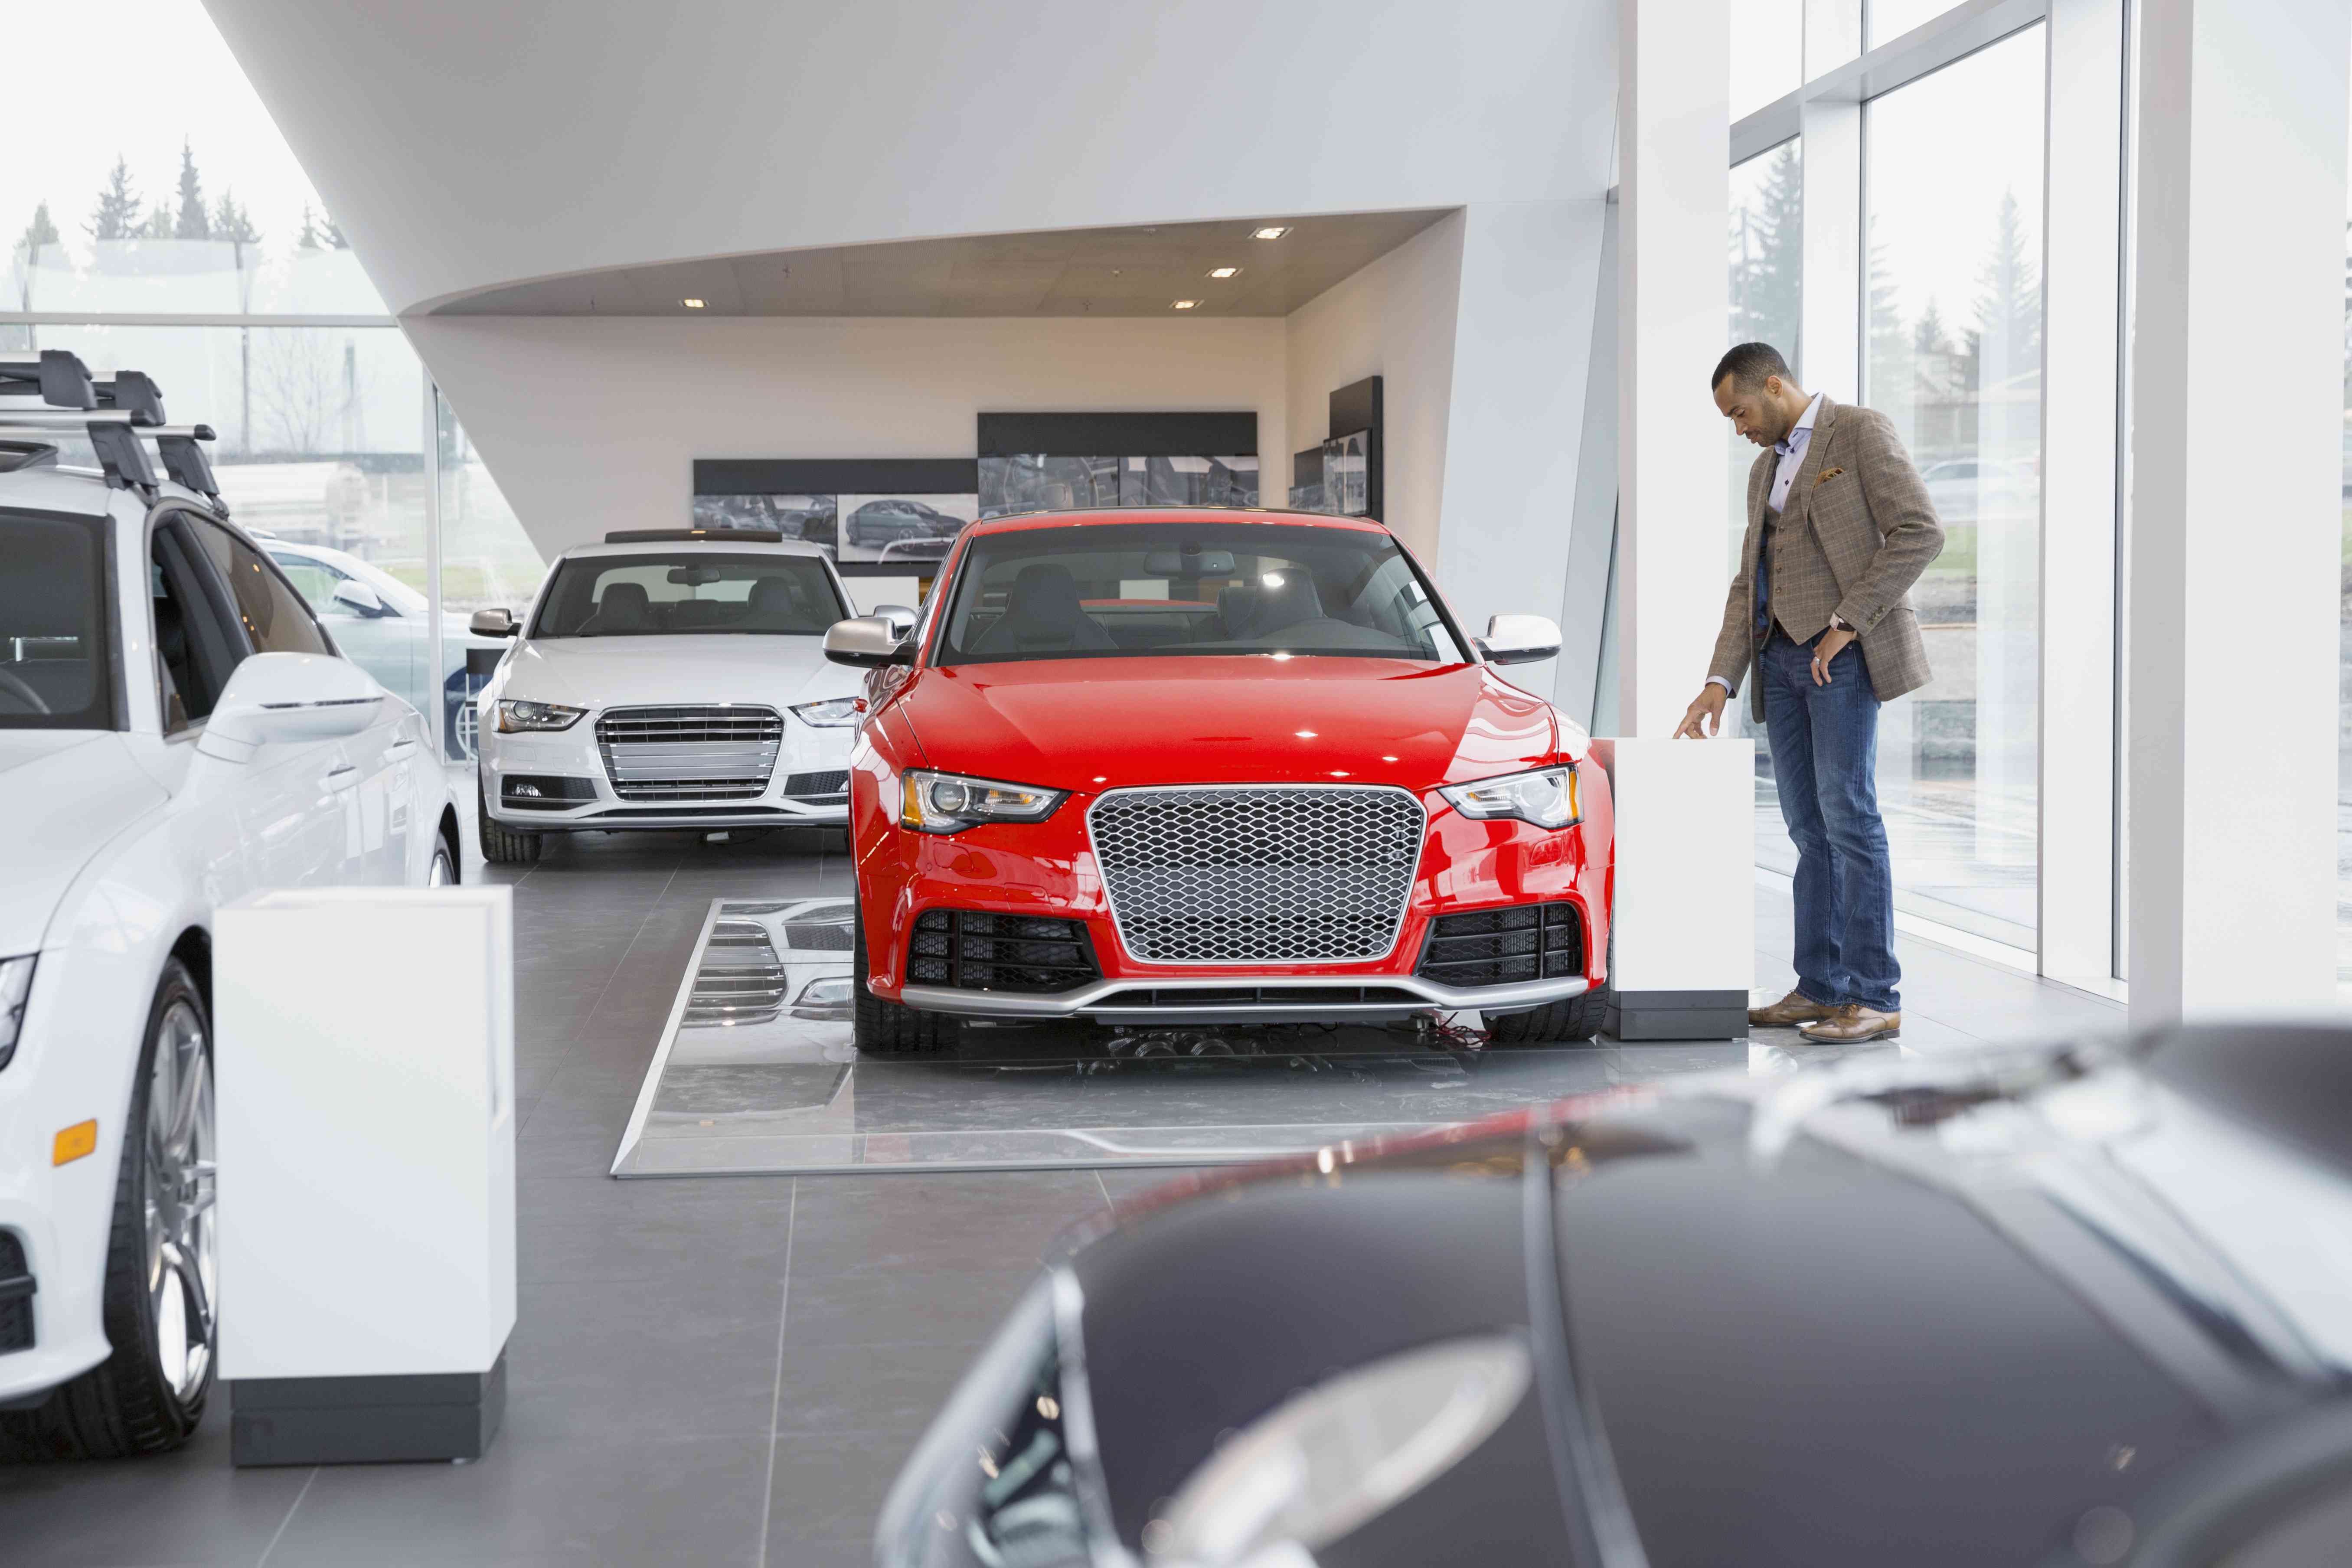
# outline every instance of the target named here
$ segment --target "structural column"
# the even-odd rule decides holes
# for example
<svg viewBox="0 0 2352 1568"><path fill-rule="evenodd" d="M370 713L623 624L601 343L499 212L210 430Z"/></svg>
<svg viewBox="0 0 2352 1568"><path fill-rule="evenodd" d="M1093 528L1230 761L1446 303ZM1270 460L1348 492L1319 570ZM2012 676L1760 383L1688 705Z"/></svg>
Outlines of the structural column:
<svg viewBox="0 0 2352 1568"><path fill-rule="evenodd" d="M2133 519L2127 600L2131 1016L2135 1026L2317 1010L2333 1003L2343 278L2347 89L2352 15L2347 0L2146 0L2143 8L2133 408Z"/></svg>
<svg viewBox="0 0 2352 1568"><path fill-rule="evenodd" d="M1621 0L1619 135L1620 413L1619 639L1620 729L1628 736L1667 737L1701 686L1723 606L1722 420L1712 405L1706 376L1727 345L1728 290L1724 239L1729 201L1727 6L1725 0Z"/></svg>

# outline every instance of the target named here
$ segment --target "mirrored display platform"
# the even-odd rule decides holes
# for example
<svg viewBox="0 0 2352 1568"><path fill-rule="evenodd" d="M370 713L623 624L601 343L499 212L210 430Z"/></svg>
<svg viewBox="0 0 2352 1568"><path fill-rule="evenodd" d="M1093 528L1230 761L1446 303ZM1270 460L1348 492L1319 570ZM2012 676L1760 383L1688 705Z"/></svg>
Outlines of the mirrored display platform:
<svg viewBox="0 0 2352 1568"><path fill-rule="evenodd" d="M835 896L713 900L612 1169L615 1176L1174 1165L1249 1162L1338 1142L1426 1131L1560 1097L1678 1073L1746 1067L1771 1071L1746 1040L1684 1045L1482 1048L1475 1033L1444 1026L1304 1026L1118 1030L1082 1025L965 1026L954 1051L901 1060L861 1058L851 1041L851 903Z"/></svg>

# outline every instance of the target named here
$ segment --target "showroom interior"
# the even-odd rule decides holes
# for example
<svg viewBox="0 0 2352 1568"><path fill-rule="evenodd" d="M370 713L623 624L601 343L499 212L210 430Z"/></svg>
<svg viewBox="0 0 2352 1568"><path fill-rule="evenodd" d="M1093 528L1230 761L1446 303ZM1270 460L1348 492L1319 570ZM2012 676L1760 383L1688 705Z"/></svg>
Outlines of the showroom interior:
<svg viewBox="0 0 2352 1568"><path fill-rule="evenodd" d="M1060 1312L1063 1405L1076 1366L1067 1260L1186 1224L1169 1183L1344 1186L1349 1165L1484 1122L1674 1104L1719 1090L1800 1116L1882 1100L1907 1127L2180 1031L2295 1026L2352 1051L2352 5L2346 0L158 1L10 17L18 137L0 165L0 512L51 504L11 498L10 364L75 355L101 421L133 395L136 372L201 436L224 511L339 650L421 718L457 888L222 904L199 976L217 1058L224 1338L209 1401L166 1452L0 1458L0 1564L1328 1563L1445 1561L1419 1548L1193 1531L1192 1479L1087 1515L1093 1555L951 1554L907 1498L1004 1323ZM1444 745L1509 751L1513 721L1559 738L1511 766L1566 768L1591 864L1530 870L1514 895L1574 911L1591 1038L1515 1035L1454 992L1113 991L1075 921L1029 921L1111 1012L1003 1006L925 1035L920 1053L874 1047L861 1012L976 949L961 906L923 924L920 889L1019 875L989 859L996 823L919 826L950 787L1011 797L1030 781L936 752L988 524L1034 512L1131 512L1230 530L1106 568L1105 624L1168 606L1231 627L1244 523L1404 552L1483 703ZM1885 416L1941 526L1941 552L1908 588L1929 675L1882 707L1873 773L1892 869L1900 1037L1839 1047L1743 1012L1800 985L1799 851L1744 688L1714 742L1671 741L1707 668L1753 531L1757 452L1703 386L1734 344L1781 351L1792 384ZM535 784L560 729L602 700L550 627L575 572L627 533L656 610L802 562L823 613L746 689L768 718L772 805L701 824L687 785L633 785L625 742L600 720L564 740L594 808ZM993 700L1005 757L1042 755L1054 728L1108 773L1159 746L1209 780L1370 790L1311 749L1344 733L1417 756L1436 708L1370 676L1332 699L1263 693ZM69 1163L0 1049L0 1433L48 1395L6 1383L12 1310L27 1348L69 1290L9 1238L19 1209L100 1167L131 1169L121 1106ZM2352 1163L2341 1131L2231 1167L2184 1226L2263 1213L2314 1262L2295 1287L2352 1301ZM457 1321L480 1284L478 1355L338 1361L325 1321ZM1651 1531L1641 1446L1620 1438L1633 1504L1574 1550L1515 1538L1529 1561L1709 1561ZM2134 1555L2158 1502L2068 1500L2050 1561L2221 1561ZM1331 1264L1328 1296L1285 1322L1306 1363L1281 1398L1329 1377L1370 1309ZM1249 1337L1254 1271L1175 1264L1161 1314ZM1612 1489L1551 1402L1533 1482ZM355 1301L238 1259L350 1259ZM1046 866L1094 905L1141 900L1084 854ZM32 884L44 816L63 835L80 808L60 793L0 858ZM883 864L922 865L869 975ZM2352 1541L2352 1436L2312 1483ZM2120 1417L2092 1470L2173 1452ZM2262 1100L2347 1109L2342 1064ZM471 1129L394 1131L395 1107L459 1104ZM2294 1342L2339 1381L2352 1365L2341 1323ZM95 435L100 510L142 490ZM1614 1158L1607 1137L1536 1152L1548 1173ZM613 655L660 705L702 699ZM1055 1426L1090 1507L1084 1423Z"/></svg>

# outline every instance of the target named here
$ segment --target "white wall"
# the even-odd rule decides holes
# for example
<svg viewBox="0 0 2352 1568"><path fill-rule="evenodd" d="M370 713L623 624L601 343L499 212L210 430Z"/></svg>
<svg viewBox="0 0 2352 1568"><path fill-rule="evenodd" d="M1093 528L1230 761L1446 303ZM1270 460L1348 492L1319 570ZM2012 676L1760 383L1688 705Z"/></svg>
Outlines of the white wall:
<svg viewBox="0 0 2352 1568"><path fill-rule="evenodd" d="M1562 605L1585 419L1606 203L1595 200L1480 204L1465 212L1446 435L1437 571L1451 604L1474 636L1497 613L1552 614ZM1510 679L1529 691L1553 697L1557 660L1514 667ZM1562 628L1581 644L1598 637L1597 625ZM1587 555L1606 572L1606 549Z"/></svg>
<svg viewBox="0 0 2352 1568"><path fill-rule="evenodd" d="M408 319L404 324L535 542L546 554L617 529L686 525L694 458L965 458L975 454L976 416L982 411L1255 411L1268 482L1287 482L1284 323L1280 319L746 319L705 321L457 317Z"/></svg>
<svg viewBox="0 0 2352 1568"><path fill-rule="evenodd" d="M749 0L403 0L402 5L321 5L310 0L206 0L208 12L395 311L511 281L657 261L913 237L1600 195L1609 182L1614 21L1606 0L1164 0L1150 5L1105 5L1087 0L899 0L872 6Z"/></svg>
<svg viewBox="0 0 2352 1568"><path fill-rule="evenodd" d="M1277 496L1287 492L1290 452L1327 437L1329 393L1374 374L1383 375L1385 520L1433 571L1436 568L1460 294L1465 216L1455 212L1302 307L1286 320L1288 446L1281 450ZM1261 451L1272 452L1261 427Z"/></svg>

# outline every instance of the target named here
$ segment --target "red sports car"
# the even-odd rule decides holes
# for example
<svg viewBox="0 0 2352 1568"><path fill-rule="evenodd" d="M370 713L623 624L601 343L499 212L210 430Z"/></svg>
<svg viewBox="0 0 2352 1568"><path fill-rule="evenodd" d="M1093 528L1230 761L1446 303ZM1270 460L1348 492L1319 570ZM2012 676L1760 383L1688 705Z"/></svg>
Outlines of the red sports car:
<svg viewBox="0 0 2352 1568"><path fill-rule="evenodd" d="M879 617L839 623L826 638L829 657L876 671L851 762L850 821L856 886L856 1040L862 1052L897 1054L942 1049L961 1017L1150 1025L1398 1020L1438 1009L1475 1009L1496 1041L1589 1039L1604 1020L1612 868L1611 794L1581 730L1494 668L1556 654L1559 629L1541 616L1496 616L1484 640L1465 636L1411 554L1379 523L1308 514L1191 509L1038 514L986 521L966 529L910 636Z"/></svg>

